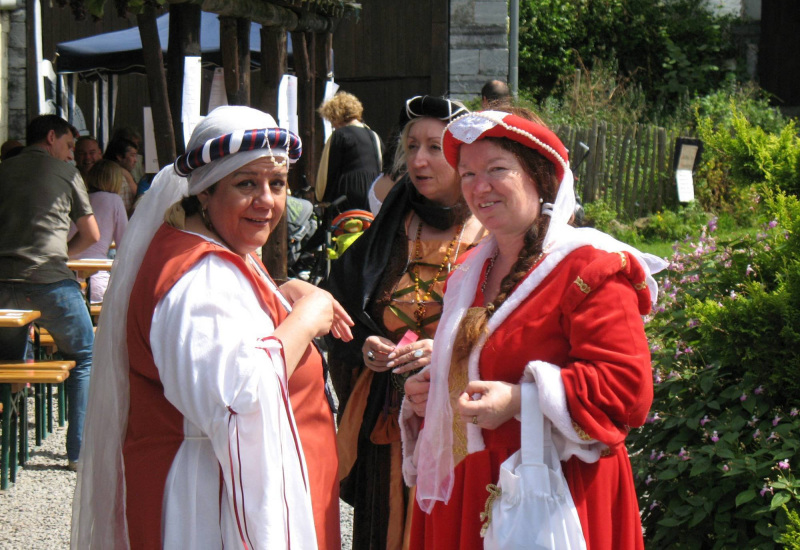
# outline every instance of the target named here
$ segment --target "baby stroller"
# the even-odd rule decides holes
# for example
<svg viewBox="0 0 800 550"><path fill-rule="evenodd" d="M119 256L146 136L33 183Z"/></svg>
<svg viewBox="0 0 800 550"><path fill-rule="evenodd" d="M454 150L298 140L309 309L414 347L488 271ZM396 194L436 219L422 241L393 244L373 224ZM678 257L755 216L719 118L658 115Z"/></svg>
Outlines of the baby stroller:
<svg viewBox="0 0 800 550"><path fill-rule="evenodd" d="M357 209L352 209L339 214L332 222L330 230L332 234L331 241L331 247L328 248L328 255L331 260L338 259L355 240L362 235L365 230L369 228L374 218L373 214L368 211Z"/></svg>
<svg viewBox="0 0 800 550"><path fill-rule="evenodd" d="M291 196L287 196L287 220L288 242L287 265L292 276L302 277L302 272L306 271L303 260L304 250L308 242L317 231L319 224L314 212L313 204L309 201ZM306 257L306 265L310 258Z"/></svg>

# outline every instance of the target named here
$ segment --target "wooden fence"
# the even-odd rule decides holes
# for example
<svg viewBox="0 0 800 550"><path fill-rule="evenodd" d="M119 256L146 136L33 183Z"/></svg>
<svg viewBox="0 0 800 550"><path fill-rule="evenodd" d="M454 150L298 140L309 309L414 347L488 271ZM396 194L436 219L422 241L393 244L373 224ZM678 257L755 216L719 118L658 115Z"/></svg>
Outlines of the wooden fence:
<svg viewBox="0 0 800 550"><path fill-rule="evenodd" d="M629 219L635 219L677 205L677 192L674 178L673 161L676 134L659 127L646 125L617 126L601 122L595 122L591 129L559 126L554 129L570 152L571 166L581 162L576 174L576 193L585 204L603 198L614 206L618 214ZM578 144L583 141L590 149L586 155Z"/></svg>

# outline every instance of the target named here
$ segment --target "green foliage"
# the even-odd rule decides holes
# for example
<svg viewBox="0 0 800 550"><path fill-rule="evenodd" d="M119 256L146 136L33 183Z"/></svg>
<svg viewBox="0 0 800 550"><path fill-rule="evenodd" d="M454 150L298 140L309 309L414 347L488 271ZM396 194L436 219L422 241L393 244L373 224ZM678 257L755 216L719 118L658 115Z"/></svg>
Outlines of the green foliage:
<svg viewBox="0 0 800 550"><path fill-rule="evenodd" d="M780 535L780 542L784 544L784 548L788 550L800 550L800 517L796 510L790 510L783 504L783 509L787 516L788 521L786 525L786 531Z"/></svg>
<svg viewBox="0 0 800 550"><path fill-rule="evenodd" d="M648 548L771 548L794 531L787 511L796 509L800 495L800 480L794 477L800 445L800 415L797 408L800 389L796 374L800 361L800 203L796 198L764 187L758 211L767 221L758 235L723 241L713 238L717 220L711 220L703 230L698 241L676 246L668 271L660 275L662 296L646 328L651 344L655 379L653 408L647 424L629 435L628 443L639 493Z"/></svg>
<svg viewBox="0 0 800 550"><path fill-rule="evenodd" d="M580 68L573 73L558 80L558 85L562 92L558 96L552 95L537 103L533 95L528 92L520 92L520 104L530 108L539 113L549 125L563 124L572 126L591 127L595 121L618 125L630 124L644 117L646 110L646 101L641 89L632 84L630 79L620 76L616 62L605 63L600 60L595 60L590 70L580 62Z"/></svg>
<svg viewBox="0 0 800 550"><path fill-rule="evenodd" d="M539 101L552 94L560 98L570 92L557 85L565 75L572 75L580 66L580 60L618 65L619 74L641 88L656 112L677 106L684 97L707 94L725 80L730 71L723 70L726 60L736 57L730 29L735 19L717 16L707 8L706 3L695 0L675 0L668 2L654 2L650 0L524 0L520 6L520 81Z"/></svg>
<svg viewBox="0 0 800 550"><path fill-rule="evenodd" d="M645 240L680 240L695 232L697 227L704 225L708 220L709 215L702 210L695 201L686 206L680 206L677 211L667 210L654 214L646 219L642 226L640 233Z"/></svg>
<svg viewBox="0 0 800 550"><path fill-rule="evenodd" d="M800 189L800 143L795 122L784 117L752 86L714 93L693 103L694 123L698 137L704 142L703 160L696 175L696 191L698 199L705 209L729 213L742 225L747 225L752 221L753 199L756 194L754 184L764 183L769 187L796 194Z"/></svg>

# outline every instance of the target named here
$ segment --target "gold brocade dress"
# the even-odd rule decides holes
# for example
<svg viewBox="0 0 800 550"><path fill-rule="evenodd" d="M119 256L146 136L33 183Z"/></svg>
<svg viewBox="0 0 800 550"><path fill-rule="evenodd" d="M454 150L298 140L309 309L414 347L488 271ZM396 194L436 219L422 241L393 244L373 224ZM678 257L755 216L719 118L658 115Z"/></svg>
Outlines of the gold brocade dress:
<svg viewBox="0 0 800 550"><path fill-rule="evenodd" d="M383 549L398 550L403 548L404 533L408 527L406 517L410 518L409 493L402 479L401 437L398 419L405 378L411 374L376 373L363 366L344 409L337 439L339 452L341 489L343 498L354 505L354 549ZM385 336L397 344L410 329L421 339L433 338L441 315L444 285L448 274L459 257L476 243L464 243L461 239L463 227L453 227L452 237L445 240L422 241L414 237L418 231L417 221L404 223L393 240L391 259L385 270L374 299L368 308L371 318L382 321Z"/></svg>

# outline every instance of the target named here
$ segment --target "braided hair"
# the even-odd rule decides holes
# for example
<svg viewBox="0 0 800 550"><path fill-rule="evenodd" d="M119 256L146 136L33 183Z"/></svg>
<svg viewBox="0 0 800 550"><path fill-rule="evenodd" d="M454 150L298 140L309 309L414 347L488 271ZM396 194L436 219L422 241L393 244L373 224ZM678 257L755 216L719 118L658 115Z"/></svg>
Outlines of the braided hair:
<svg viewBox="0 0 800 550"><path fill-rule="evenodd" d="M498 295L487 306L469 308L459 326L453 350L453 361L458 362L466 360L479 338L486 332L489 318L505 301L517 285L529 272L542 250L544 240L550 221L550 216L540 214L525 233L522 249L517 260L502 281ZM503 138L490 137L485 139L512 153L521 164L526 175L532 179L543 202L554 203L559 185L553 163L536 151L518 142Z"/></svg>

